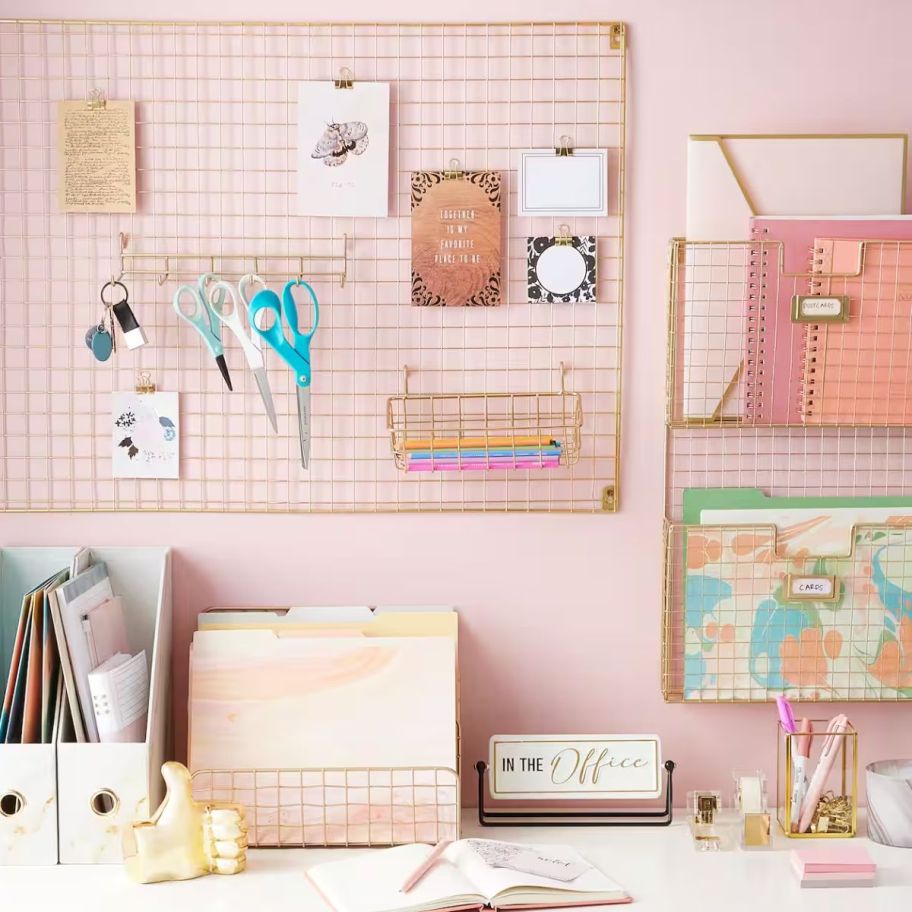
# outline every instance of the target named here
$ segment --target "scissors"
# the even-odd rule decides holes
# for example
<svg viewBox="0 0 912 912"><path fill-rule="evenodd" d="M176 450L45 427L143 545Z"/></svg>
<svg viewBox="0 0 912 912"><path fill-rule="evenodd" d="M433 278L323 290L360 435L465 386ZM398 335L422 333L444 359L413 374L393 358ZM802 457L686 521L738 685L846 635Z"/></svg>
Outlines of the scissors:
<svg viewBox="0 0 912 912"><path fill-rule="evenodd" d="M249 304L248 314L251 327L277 354L292 369L297 389L299 432L302 467L308 468L310 455L311 423L310 390L312 377L310 351L311 343L319 323L319 306L317 296L309 284L299 278L285 283L281 303L277 294L268 288L257 292ZM313 309L312 321L308 332L300 333L297 306L291 290L296 286L302 286L309 294ZM267 326L263 327L264 318L258 319L258 315L267 311L272 312L264 315ZM286 327L292 341L286 338Z"/></svg>
<svg viewBox="0 0 912 912"><path fill-rule="evenodd" d="M206 287L209 281L216 277L211 273L200 275L196 287L189 285L181 285L174 294L173 307L178 316L193 327L199 334L209 349L229 390L233 389L225 358L220 332L220 325L215 313L209 304L206 294ZM192 309L188 311L183 310L182 299L188 294L191 300Z"/></svg>
<svg viewBox="0 0 912 912"><path fill-rule="evenodd" d="M265 409L273 430L277 430L276 414L261 349L254 342L244 329L238 297L238 291L229 283L221 280L215 282L210 289L208 299L210 311L215 314L218 320L234 333L240 344L255 378Z"/></svg>
<svg viewBox="0 0 912 912"><path fill-rule="evenodd" d="M241 277L238 283L238 290L246 311L249 310L251 298L247 291L251 285L259 285L266 289L267 285L265 280L256 273L247 273ZM264 344L263 340L260 335L252 332L251 337L255 345L262 351ZM264 327L263 317L261 314L261 328Z"/></svg>

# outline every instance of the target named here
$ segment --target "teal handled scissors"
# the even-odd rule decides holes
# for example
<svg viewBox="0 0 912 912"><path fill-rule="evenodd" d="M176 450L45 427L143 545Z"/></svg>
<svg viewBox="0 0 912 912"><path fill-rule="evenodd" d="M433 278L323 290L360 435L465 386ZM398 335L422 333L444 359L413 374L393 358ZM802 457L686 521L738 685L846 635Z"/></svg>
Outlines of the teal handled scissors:
<svg viewBox="0 0 912 912"><path fill-rule="evenodd" d="M220 322L235 335L242 348L249 366L253 373L268 417L273 430L277 430L276 414L261 349L255 344L244 328L238 296L238 292L232 284L222 281L216 281L211 287L208 298L210 308Z"/></svg>
<svg viewBox="0 0 912 912"><path fill-rule="evenodd" d="M285 283L281 301L275 292L268 288L256 292L248 307L249 325L276 353L293 371L297 389L299 433L302 467L307 469L309 465L311 433L311 416L310 393L312 375L310 350L312 340L319 323L319 305L317 297L312 287L300 278ZM295 286L302 286L309 294L313 311L309 332L303 333L299 330L298 311L292 291ZM261 318L260 313L268 312Z"/></svg>
<svg viewBox="0 0 912 912"><path fill-rule="evenodd" d="M216 277L212 273L207 273L200 276L196 287L189 285L181 285L174 294L173 307L177 315L196 330L208 347L229 390L233 389L224 354L220 331L220 322L209 303L206 292L208 282ZM184 310L183 302L188 295L193 309Z"/></svg>

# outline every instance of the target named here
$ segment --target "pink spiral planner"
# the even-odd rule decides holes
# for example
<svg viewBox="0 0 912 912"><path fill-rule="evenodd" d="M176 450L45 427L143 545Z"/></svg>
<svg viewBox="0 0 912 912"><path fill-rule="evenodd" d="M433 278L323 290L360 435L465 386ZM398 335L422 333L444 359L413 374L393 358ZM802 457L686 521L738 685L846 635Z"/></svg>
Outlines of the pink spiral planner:
<svg viewBox="0 0 912 912"><path fill-rule="evenodd" d="M802 417L807 425L857 424L903 426L912 424L912 240L864 241L825 237L815 239L814 272L823 276L814 282L814 294L849 296L849 320L843 323L809 324L802 380ZM838 277L833 273L849 273L848 277Z"/></svg>
<svg viewBox="0 0 912 912"><path fill-rule="evenodd" d="M839 262L815 263L821 256L813 256L816 238L850 239L908 240L912 250L912 216L888 218L845 217L835 218L751 218L751 237L756 243L751 252L750 265L752 289L747 304L747 325L745 347L744 423L758 425L782 424L801 425L805 416L804 377L808 326L819 336L820 326L791 321L792 295L811 293L809 272L849 272L857 269L857 240L836 252ZM845 330L846 325L831 326L831 330ZM808 423L832 423L827 421L808 420ZM839 291L834 285L831 293L852 293Z"/></svg>

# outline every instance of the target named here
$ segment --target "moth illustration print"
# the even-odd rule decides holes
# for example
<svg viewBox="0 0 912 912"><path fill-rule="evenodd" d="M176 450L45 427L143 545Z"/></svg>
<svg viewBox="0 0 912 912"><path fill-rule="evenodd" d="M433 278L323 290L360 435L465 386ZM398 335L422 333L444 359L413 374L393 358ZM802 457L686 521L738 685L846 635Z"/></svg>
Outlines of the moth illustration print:
<svg viewBox="0 0 912 912"><path fill-rule="evenodd" d="M311 154L311 158L322 160L324 165L331 167L341 166L347 159L349 155L361 155L369 146L368 125L361 121L350 121L342 123L328 123L324 132Z"/></svg>

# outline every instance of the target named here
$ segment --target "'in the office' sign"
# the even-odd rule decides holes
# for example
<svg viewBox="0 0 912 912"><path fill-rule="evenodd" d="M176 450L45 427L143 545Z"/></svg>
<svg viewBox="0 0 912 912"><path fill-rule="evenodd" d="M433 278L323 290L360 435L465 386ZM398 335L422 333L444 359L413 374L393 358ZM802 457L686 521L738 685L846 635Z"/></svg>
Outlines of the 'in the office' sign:
<svg viewBox="0 0 912 912"><path fill-rule="evenodd" d="M494 735L490 741L490 791L493 798L516 799L550 798L579 799L608 798L626 799L659 797L661 790L661 749L658 735Z"/></svg>

